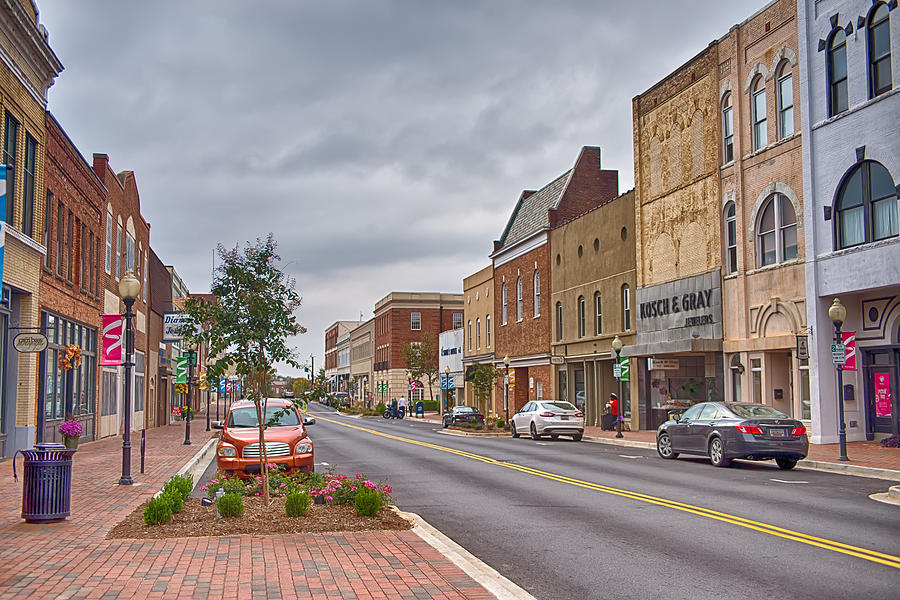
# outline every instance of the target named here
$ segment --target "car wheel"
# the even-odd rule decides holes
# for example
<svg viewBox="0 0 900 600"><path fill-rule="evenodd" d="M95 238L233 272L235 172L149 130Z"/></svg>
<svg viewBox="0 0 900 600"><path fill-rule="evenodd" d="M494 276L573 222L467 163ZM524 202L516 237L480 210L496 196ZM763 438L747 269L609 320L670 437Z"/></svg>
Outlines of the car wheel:
<svg viewBox="0 0 900 600"><path fill-rule="evenodd" d="M517 432L514 420L510 420L509 423L510 427L511 435L514 438L519 438L520 434Z"/></svg>
<svg viewBox="0 0 900 600"><path fill-rule="evenodd" d="M533 421L530 426L531 439L535 440L539 440L542 438L541 437L538 433L535 425Z"/></svg>
<svg viewBox="0 0 900 600"><path fill-rule="evenodd" d="M781 470L789 470L793 469L796 465L798 461L796 459L788 458L775 458L776 462L778 466Z"/></svg>
<svg viewBox="0 0 900 600"><path fill-rule="evenodd" d="M559 436L559 434L551 434L550 436L551 440L558 440Z"/></svg>
<svg viewBox="0 0 900 600"><path fill-rule="evenodd" d="M724 444L720 437L713 437L709 444L709 457L712 465L718 467L728 467L731 463L731 459L725 457Z"/></svg>
<svg viewBox="0 0 900 600"><path fill-rule="evenodd" d="M583 437L583 434L579 433L580 434L574 434L573 437L573 441L578 442L582 441Z"/></svg>
<svg viewBox="0 0 900 600"><path fill-rule="evenodd" d="M448 428L449 424L445 419L442 424L443 424L443 428Z"/></svg>
<svg viewBox="0 0 900 600"><path fill-rule="evenodd" d="M670 437L667 433L663 433L658 436L657 443L657 449L659 456L665 459L673 459L677 458L679 454L673 451Z"/></svg>

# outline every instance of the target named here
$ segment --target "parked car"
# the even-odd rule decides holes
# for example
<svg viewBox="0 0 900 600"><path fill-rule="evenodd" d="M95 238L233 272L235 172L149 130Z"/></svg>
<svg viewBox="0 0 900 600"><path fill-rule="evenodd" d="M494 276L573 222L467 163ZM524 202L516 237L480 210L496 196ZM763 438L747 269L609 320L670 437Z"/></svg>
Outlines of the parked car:
<svg viewBox="0 0 900 600"><path fill-rule="evenodd" d="M451 410L445 413L442 418L444 428L448 428L451 423L461 423L470 422L483 424L484 420L484 416L476 409L470 406L454 406Z"/></svg>
<svg viewBox="0 0 900 600"><path fill-rule="evenodd" d="M774 459L780 469L791 469L808 454L808 441L804 424L767 405L751 403L719 402L703 402L690 407L682 414L676 414L657 429L657 449L660 456L666 459L675 459L681 453L709 456L711 464L720 467L728 467L733 459L767 460Z"/></svg>
<svg viewBox="0 0 900 600"><path fill-rule="evenodd" d="M548 434L554 441L561 435L571 436L576 441L582 441L584 429L584 413L574 405L566 401L533 401L528 403L515 413L510 420L511 436L515 438L527 430L535 441Z"/></svg>
<svg viewBox="0 0 900 600"><path fill-rule="evenodd" d="M289 471L310 472L314 470L314 449L305 427L315 423L315 419L307 415L301 415L289 400L271 398L267 400L266 420L276 419L275 423L265 428L264 441L268 462L281 466ZM223 421L213 422L213 428L222 430L217 447L217 466L219 470L242 477L247 477L260 472L259 459L260 452L258 423L256 407L252 401L244 400L233 403Z"/></svg>
<svg viewBox="0 0 900 600"><path fill-rule="evenodd" d="M337 408L345 407L349 407L351 404L351 400L349 394L346 392L336 392L331 395L330 405Z"/></svg>

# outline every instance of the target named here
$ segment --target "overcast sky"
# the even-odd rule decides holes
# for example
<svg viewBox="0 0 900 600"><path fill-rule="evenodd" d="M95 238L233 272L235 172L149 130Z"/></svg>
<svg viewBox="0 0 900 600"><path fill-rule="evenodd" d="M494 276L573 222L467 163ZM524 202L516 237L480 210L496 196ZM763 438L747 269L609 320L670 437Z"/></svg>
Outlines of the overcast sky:
<svg viewBox="0 0 900 600"><path fill-rule="evenodd" d="M50 31L49 43L66 68L49 92L49 107L84 156L108 152L113 170L134 170L145 218L151 223L151 245L166 265L172 263L193 292L209 291L214 245L232 246L273 232L303 300L298 319L310 331L294 340L302 363L314 353L317 367L323 365L325 327L337 320L370 319L375 302L392 290L461 292L462 279L489 264L488 257L522 189L538 189L572 166L582 145L601 146L603 168L619 169L620 192L633 187L631 100L765 4L762 0L631 1L378 0L184 1L39 0L40 19Z"/></svg>

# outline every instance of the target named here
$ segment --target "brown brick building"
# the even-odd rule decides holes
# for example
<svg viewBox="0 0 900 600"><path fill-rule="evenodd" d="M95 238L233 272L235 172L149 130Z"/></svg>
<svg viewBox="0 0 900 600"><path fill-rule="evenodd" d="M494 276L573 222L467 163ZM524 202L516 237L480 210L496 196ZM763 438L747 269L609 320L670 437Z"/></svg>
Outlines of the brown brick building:
<svg viewBox="0 0 900 600"><path fill-rule="evenodd" d="M99 424L98 327L106 276L101 267L101 250L103 246L107 190L49 111L46 116L46 190L44 213L43 244L48 249L43 259L40 286L41 321L50 342L40 372L40 380L44 383L43 420L45 441L60 441L58 427L64 418L71 417L82 422L86 439L94 439ZM83 358L81 367L68 372L60 370L57 363L60 351L67 343L82 347Z"/></svg>
<svg viewBox="0 0 900 600"><path fill-rule="evenodd" d="M374 313L374 335L375 351L374 360L375 400L388 403L403 396L412 402L440 397L440 388L437 380L430 393L427 389L409 390L409 380L402 348L404 343L422 342L426 334L430 334L437 349L440 333L454 328L454 313L457 324L463 319L463 294L428 293L422 292L392 292L376 303ZM385 387L386 392L377 393L379 384ZM425 388L429 384L423 381Z"/></svg>
<svg viewBox="0 0 900 600"><path fill-rule="evenodd" d="M579 215L618 195L618 172L601 168L600 147L583 147L573 167L538 191L523 191L499 240L495 241L492 255L495 334L494 363L502 369L505 356L510 358L509 413L531 400L556 397L560 389L551 372L550 349L552 311L550 304L550 272L552 268L549 241L549 230L563 225Z"/></svg>

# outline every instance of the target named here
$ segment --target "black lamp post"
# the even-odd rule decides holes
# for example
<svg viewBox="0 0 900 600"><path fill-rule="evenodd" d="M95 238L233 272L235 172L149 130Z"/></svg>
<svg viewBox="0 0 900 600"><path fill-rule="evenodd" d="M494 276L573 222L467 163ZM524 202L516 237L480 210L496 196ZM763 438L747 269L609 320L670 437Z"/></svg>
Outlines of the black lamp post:
<svg viewBox="0 0 900 600"><path fill-rule="evenodd" d="M206 431L211 431L210 426L210 398L212 391L212 381L209 374L210 368L215 364L215 360L208 356L206 363L207 367L206 376L207 392ZM217 416L216 420L219 420L219 415L218 400L216 403L217 412Z"/></svg>
<svg viewBox="0 0 900 600"><path fill-rule="evenodd" d="M131 473L131 441L130 437L131 423L131 416L133 401L132 396L133 392L131 378L133 363L134 344L132 324L132 320L135 315L132 311L133 304L140 292L140 282L130 268L119 281L119 292L125 306L125 360L123 364L125 376L124 389L124 410L125 416L123 440L122 473L118 485L133 485L133 480Z"/></svg>
<svg viewBox="0 0 900 600"><path fill-rule="evenodd" d="M187 351L188 365L187 390L187 405L188 409L185 420L185 439L182 445L191 445L190 432L191 414L193 410L192 393L192 389L193 367L196 360L196 354L195 350L191 349Z"/></svg>
<svg viewBox="0 0 900 600"><path fill-rule="evenodd" d="M506 375L505 373L504 388L504 403L506 422L508 426L509 423L509 371L510 359L508 355L506 355L503 360L505 367Z"/></svg>
<svg viewBox="0 0 900 600"><path fill-rule="evenodd" d="M840 455L838 460L843 461L848 461L846 446L846 433L843 404L843 383L842 379L843 363L839 363L835 365L837 377L839 432L839 441ZM835 332L835 342L838 346L842 344L841 328L846 316L846 309L836 297L828 311L828 315L834 324Z"/></svg>
<svg viewBox="0 0 900 600"><path fill-rule="evenodd" d="M621 386L621 371L620 354L623 344L617 334L611 344L611 346L616 356L615 370L617 382L617 397L616 401L617 409L617 429L616 438L620 438L624 437L622 433L622 424L624 411L623 406Z"/></svg>

